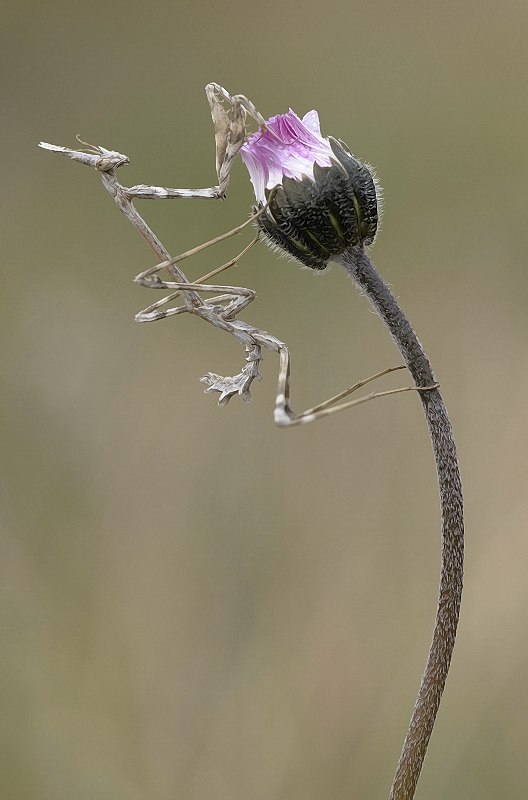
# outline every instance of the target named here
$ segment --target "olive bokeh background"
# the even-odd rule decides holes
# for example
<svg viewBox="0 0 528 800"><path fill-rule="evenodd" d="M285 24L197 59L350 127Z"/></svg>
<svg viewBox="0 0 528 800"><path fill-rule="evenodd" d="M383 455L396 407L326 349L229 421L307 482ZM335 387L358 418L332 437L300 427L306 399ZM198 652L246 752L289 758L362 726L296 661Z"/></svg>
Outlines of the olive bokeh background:
<svg viewBox="0 0 528 800"><path fill-rule="evenodd" d="M373 800L387 795L426 657L436 605L440 527L434 465L419 400L411 393L386 398L304 428L279 431L271 422L278 359L268 354L250 406L235 398L222 410L197 381L206 371L234 375L244 363L237 342L192 317L137 326L133 314L159 297L131 283L136 274L156 262L89 169L36 148L39 140L75 147L75 136L128 154L133 164L119 173L123 182L199 188L215 183L213 131L203 88L211 80L250 97L264 115L318 109L323 132L343 139L357 156L375 165L385 191L386 211L372 257L413 323L441 382L459 449L467 513L466 585L459 635L447 688L416 797L420 800L515 800L528 795L528 579L528 304L526 194L528 171L528 6L521 1L374 2L140 2L5 2L1 13L2 107L2 438L0 598L1 794L8 800ZM287 341L293 353L293 407L299 411L400 359L385 329L340 269L316 276L258 246L225 280L257 289L258 298L241 317ZM244 165L236 163L227 201L138 202L139 209L172 253L179 253L244 221L253 198ZM187 262L188 277L199 277L236 253L249 234ZM407 383L402 373L385 379L380 389Z"/></svg>

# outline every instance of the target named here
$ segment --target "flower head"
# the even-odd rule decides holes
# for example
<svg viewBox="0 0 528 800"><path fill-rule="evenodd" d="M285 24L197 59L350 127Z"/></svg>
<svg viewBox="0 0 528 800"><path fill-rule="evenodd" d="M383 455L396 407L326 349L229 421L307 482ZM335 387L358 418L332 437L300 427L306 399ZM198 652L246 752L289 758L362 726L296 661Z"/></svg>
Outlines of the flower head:
<svg viewBox="0 0 528 800"><path fill-rule="evenodd" d="M344 252L348 247L373 242L378 223L378 200L375 181L368 167L360 162L340 143L331 137L325 139L321 134L317 111L310 111L302 120L290 109L288 113L270 118L266 124L266 129L253 134L242 147L241 154L253 184L258 208L262 208L268 200L271 190L277 187L266 212L258 218L257 224L270 242L302 263L315 269L324 269L329 261Z"/></svg>

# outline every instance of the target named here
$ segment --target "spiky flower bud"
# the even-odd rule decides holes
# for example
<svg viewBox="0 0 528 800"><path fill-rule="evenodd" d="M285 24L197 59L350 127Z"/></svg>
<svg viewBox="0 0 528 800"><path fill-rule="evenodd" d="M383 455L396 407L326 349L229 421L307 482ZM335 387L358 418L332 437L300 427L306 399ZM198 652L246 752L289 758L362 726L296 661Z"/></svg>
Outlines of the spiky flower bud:
<svg viewBox="0 0 528 800"><path fill-rule="evenodd" d="M369 245L373 242L379 222L379 192L371 170L351 154L344 144L331 137L322 138L317 111L311 111L301 120L291 109L288 113L270 118L266 124L266 129L251 136L241 149L242 159L247 167L254 187L258 210L265 205L273 188L277 187L267 211L258 218L257 224L269 242L305 265L318 270L324 269L329 261L339 256L349 247L361 244Z"/></svg>

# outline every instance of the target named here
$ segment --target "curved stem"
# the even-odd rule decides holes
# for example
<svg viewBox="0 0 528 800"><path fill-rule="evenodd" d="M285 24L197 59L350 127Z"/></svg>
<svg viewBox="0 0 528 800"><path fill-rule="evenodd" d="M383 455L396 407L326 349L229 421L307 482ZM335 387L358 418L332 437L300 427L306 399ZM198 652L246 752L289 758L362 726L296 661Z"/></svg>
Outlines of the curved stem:
<svg viewBox="0 0 528 800"><path fill-rule="evenodd" d="M462 491L455 444L447 411L439 390L435 389L420 394L431 438L437 469L442 516L442 558L438 605L431 646L421 684L390 792L389 800L412 800L435 721L449 668L457 630L463 580L464 534ZM410 324L362 247L351 248L340 257L340 262L369 300L391 333L417 386L426 386L436 382L427 357Z"/></svg>

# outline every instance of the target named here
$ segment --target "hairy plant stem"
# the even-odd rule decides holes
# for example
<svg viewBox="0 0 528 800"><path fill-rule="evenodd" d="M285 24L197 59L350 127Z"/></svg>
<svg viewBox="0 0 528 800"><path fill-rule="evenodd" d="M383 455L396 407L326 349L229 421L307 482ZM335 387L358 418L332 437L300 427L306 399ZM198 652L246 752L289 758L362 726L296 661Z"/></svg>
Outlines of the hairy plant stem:
<svg viewBox="0 0 528 800"><path fill-rule="evenodd" d="M462 491L455 444L448 415L439 388L427 391L419 392L430 434L437 468L442 517L442 556L438 606L431 645L421 684L390 792L389 800L412 800L415 791L445 685L455 641L461 598L463 579L464 536ZM389 330L417 386L427 386L436 382L428 359L410 324L362 247L358 246L347 250L339 260L359 288L366 296Z"/></svg>

